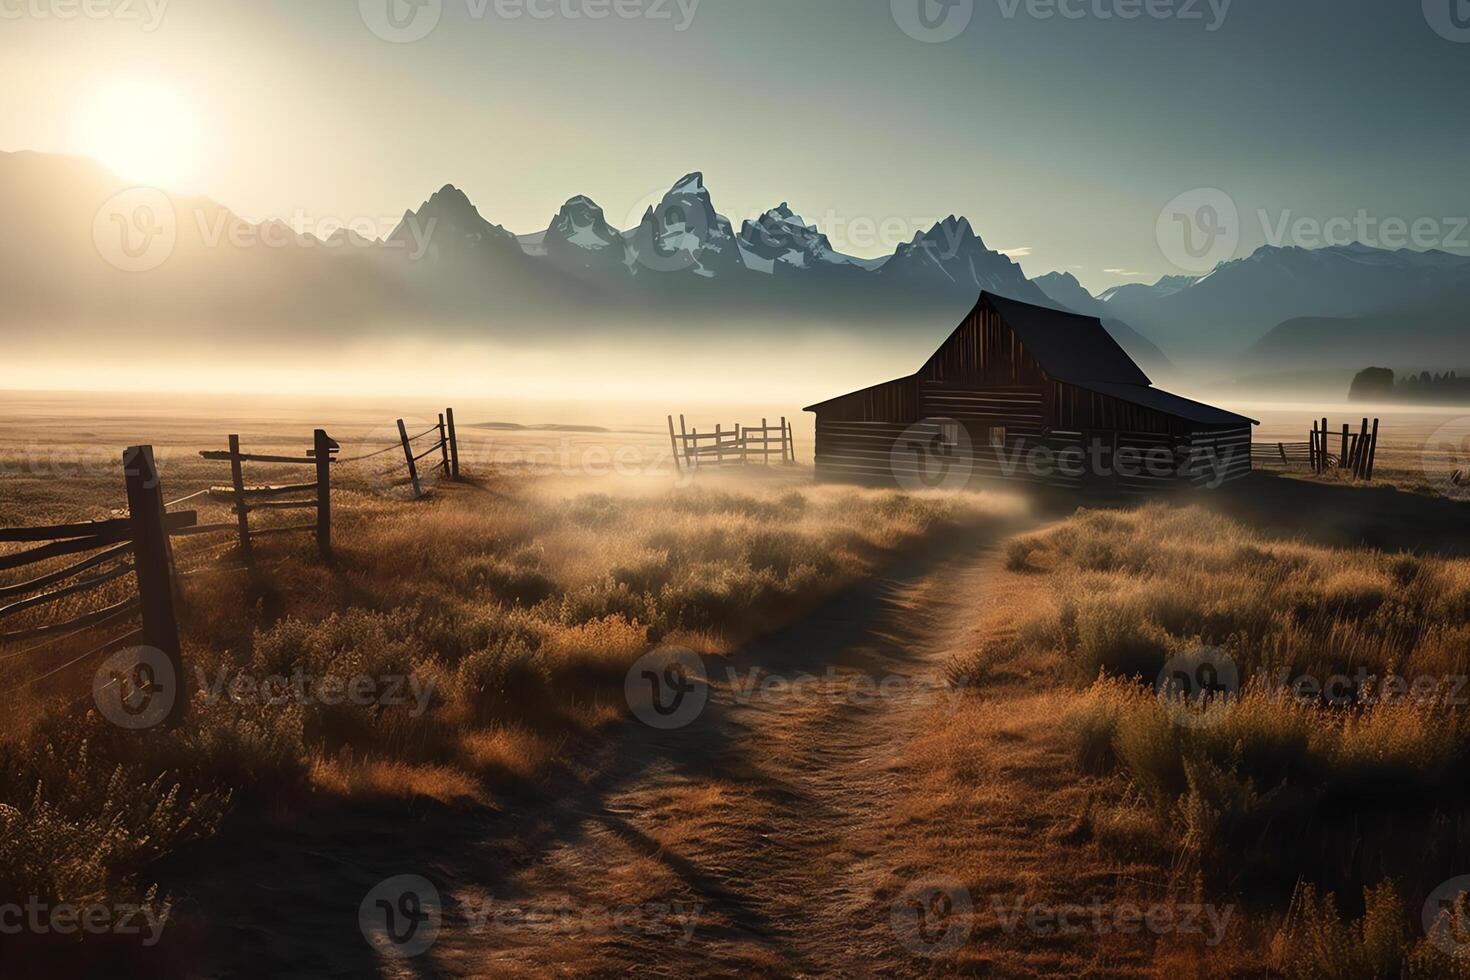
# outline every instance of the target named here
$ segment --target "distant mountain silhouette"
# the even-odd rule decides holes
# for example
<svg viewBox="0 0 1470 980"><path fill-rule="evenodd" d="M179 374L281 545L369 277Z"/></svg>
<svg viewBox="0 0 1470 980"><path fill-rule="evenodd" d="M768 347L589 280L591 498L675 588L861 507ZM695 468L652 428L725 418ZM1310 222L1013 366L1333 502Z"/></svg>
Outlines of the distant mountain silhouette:
<svg viewBox="0 0 1470 980"><path fill-rule="evenodd" d="M1470 288L1470 259L1441 252L1390 252L1357 246L1317 250L1267 247L1198 279L1182 276L1117 287L1094 299L1070 274L1052 273L1031 282L1016 261L988 247L965 217L950 215L878 259L847 256L784 202L737 226L717 210L700 172L685 175L628 229L615 226L598 203L581 194L568 199L540 230L517 235L484 216L462 190L448 183L411 210L379 241L343 229L321 239L272 221L254 225L207 198L135 190L86 159L24 152L0 154L0 321L36 336L62 326L81 339L90 331L137 328L147 338L220 326L331 342L400 330L403 324L454 336L491 338L533 335L550 341L609 329L681 336L731 327L777 336L808 328L837 329L886 340L937 340L970 309L980 291L1097 316L1125 349L1151 372L1183 365L1298 356L1334 329L1363 337L1345 351L1314 350L1318 367L1339 356L1346 367L1380 362L1432 368L1463 347L1465 288ZM167 224L169 248L144 271L130 268L137 244ZM1397 360L1379 351L1389 326L1399 331Z"/></svg>
<svg viewBox="0 0 1470 980"><path fill-rule="evenodd" d="M350 248L350 234L323 240L301 235L277 220L253 224L207 198L144 191L117 214L105 206L130 187L86 158L19 152L0 154L0 212L7 216L0 230L0 321L43 330L52 325L86 323L112 331L158 325L249 324L261 330L309 327L315 330L372 319L384 311L413 309L412 291L389 261L373 261L370 256L395 252L374 242L371 248ZM142 261L165 240L167 260L145 272L128 270L115 260L129 258L128 245Z"/></svg>
<svg viewBox="0 0 1470 980"><path fill-rule="evenodd" d="M1400 373L1470 369L1470 280L1459 286L1406 305L1352 317L1296 317L1277 325L1247 351L1241 361L1245 368L1260 370L1303 364L1317 368L1356 369L1365 364L1387 364Z"/></svg>
<svg viewBox="0 0 1470 980"><path fill-rule="evenodd" d="M949 216L884 258L862 259L837 252L825 235L783 203L736 228L716 210L700 173L685 175L629 229L614 227L599 204L582 194L569 198L541 231L516 235L485 217L462 190L448 183L412 210L380 241L342 230L320 239L274 221L254 225L213 201L145 190L147 211L107 214L127 185L88 160L27 153L0 153L0 204L11 218L0 232L0 321L28 323L187 325L193 329L219 324L324 334L385 328L407 316L422 327L440 323L460 334L568 333L629 325L688 333L715 319L779 333L809 322L871 332L949 329L982 288L1037 304L1047 301L1014 261L986 247L964 218ZM143 271L126 271L108 262L111 236L133 237L135 219L162 223L166 215L170 245L159 262Z"/></svg>
<svg viewBox="0 0 1470 980"><path fill-rule="evenodd" d="M1203 278L1171 277L1151 286L1122 286L1102 295L1108 307L1170 352L1177 359L1214 359L1244 354L1283 322L1299 318L1359 317L1386 310L1412 306L1470 284L1470 258L1438 251L1384 250L1357 244L1317 249L1264 246L1246 258L1223 263Z"/></svg>

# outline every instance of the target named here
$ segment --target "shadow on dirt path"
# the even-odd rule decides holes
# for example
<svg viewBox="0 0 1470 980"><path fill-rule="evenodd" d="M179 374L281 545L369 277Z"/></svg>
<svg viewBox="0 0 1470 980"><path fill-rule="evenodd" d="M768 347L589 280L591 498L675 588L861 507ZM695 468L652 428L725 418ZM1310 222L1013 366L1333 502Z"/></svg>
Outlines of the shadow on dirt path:
<svg viewBox="0 0 1470 980"><path fill-rule="evenodd" d="M304 977L620 976L891 975L923 971L888 927L892 899L879 897L907 872L890 862L911 830L893 815L906 792L901 751L921 717L957 695L944 685L943 661L972 625L989 576L1001 567L997 540L1020 527L956 535L940 549L903 561L832 598L799 622L726 657L706 657L710 701L692 723L666 732L632 721L604 729L571 750L587 779L564 780L493 810L343 810L217 848L185 906L205 911L214 925L206 947L212 975ZM442 923L432 948L411 959L384 955L363 941L358 904L382 880L407 873L430 880L442 903Z"/></svg>

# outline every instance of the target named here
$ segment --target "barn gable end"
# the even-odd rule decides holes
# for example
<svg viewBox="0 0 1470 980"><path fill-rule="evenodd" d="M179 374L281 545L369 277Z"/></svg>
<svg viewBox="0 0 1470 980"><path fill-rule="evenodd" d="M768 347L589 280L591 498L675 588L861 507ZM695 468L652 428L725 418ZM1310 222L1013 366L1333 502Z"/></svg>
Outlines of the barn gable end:
<svg viewBox="0 0 1470 980"><path fill-rule="evenodd" d="M1251 419L1159 390L1096 319L982 293L974 308L913 375L852 392L809 407L816 415L816 460L819 477L905 483L903 469L913 468L912 455L924 440L953 440L959 425L972 457L974 475L1078 487L1086 475L1057 471L1040 474L1017 463L1034 449L1057 455L1095 446L1110 460L1117 453L1151 454L1153 462L1168 456L1175 464L1162 476L1157 466L1145 473L1128 473L1116 466L1115 484L1128 490L1148 490L1170 485L1214 483L1249 473Z"/></svg>

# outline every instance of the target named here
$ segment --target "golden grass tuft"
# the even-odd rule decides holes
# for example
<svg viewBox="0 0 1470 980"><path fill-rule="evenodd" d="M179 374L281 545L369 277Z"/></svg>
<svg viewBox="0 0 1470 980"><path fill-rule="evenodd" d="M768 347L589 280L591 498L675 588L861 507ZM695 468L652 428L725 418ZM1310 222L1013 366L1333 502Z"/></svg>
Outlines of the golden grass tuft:
<svg viewBox="0 0 1470 980"><path fill-rule="evenodd" d="M483 787L470 775L456 768L440 765L416 765L398 761L371 761L357 762L341 759L318 759L313 762L311 776L313 786L323 792L346 799L365 801L431 799L443 804L483 804L488 801Z"/></svg>

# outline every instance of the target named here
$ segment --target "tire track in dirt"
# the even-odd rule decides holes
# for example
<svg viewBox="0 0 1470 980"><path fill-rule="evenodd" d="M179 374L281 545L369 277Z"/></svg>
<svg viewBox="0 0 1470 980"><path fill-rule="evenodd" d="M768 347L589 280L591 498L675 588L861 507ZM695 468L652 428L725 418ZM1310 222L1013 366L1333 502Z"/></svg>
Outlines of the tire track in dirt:
<svg viewBox="0 0 1470 980"><path fill-rule="evenodd" d="M522 864L490 890L466 874L451 874L452 905L482 910L481 922L447 921L432 954L435 973L446 975L835 976L922 975L931 965L901 943L890 924L891 905L900 888L936 869L903 865L921 828L904 815L913 784L905 749L929 712L946 710L945 661L977 626L989 584L1002 570L1001 549L992 530L987 540L969 540L941 557L908 561L826 603L805 620L728 658L707 658L711 700L696 723L670 732L634 727L586 794L569 800ZM698 911L691 936L677 931L657 912L674 904ZM623 929L608 921L608 909L623 909ZM805 691L788 686L807 677Z"/></svg>

